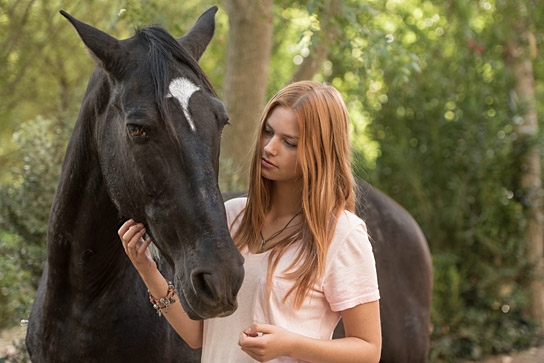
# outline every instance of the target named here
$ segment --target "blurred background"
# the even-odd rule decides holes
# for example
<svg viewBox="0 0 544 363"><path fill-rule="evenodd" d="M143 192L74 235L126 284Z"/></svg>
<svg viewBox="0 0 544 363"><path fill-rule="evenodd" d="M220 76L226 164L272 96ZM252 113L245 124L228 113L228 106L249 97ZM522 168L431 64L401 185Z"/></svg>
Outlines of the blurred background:
<svg viewBox="0 0 544 363"><path fill-rule="evenodd" d="M71 25L59 13L60 9L120 39L130 37L136 27L159 23L176 37L182 36L205 9L218 4L216 35L200 62L230 114L232 125L225 129L222 141L220 185L224 192L246 189L247 157L260 112L268 98L291 80L310 79L330 83L340 90L351 113L355 174L387 193L413 215L426 235L433 256L434 282L430 362L449 362L482 359L490 355L525 349L542 344L544 321L544 252L542 171L544 96L544 4L539 0L319 0L309 1L261 0L185 1L157 0L0 0L0 329L9 329L26 320L44 263L47 220L65 149L90 75L95 65Z"/></svg>

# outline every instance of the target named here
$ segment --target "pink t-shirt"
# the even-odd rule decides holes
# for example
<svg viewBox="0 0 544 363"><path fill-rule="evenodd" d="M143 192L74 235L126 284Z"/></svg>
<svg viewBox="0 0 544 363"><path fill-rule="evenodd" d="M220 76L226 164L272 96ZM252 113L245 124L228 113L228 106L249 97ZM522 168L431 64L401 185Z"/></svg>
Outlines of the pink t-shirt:
<svg viewBox="0 0 544 363"><path fill-rule="evenodd" d="M282 272L290 265L300 248L296 244L287 250L280 260L274 273L270 300L267 294L267 271L269 252L253 254L243 250L245 277L238 295L238 308L235 313L227 317L204 320L204 334L202 354L202 362L207 363L225 362L237 363L256 362L241 350L238 344L240 333L254 323L263 323L275 325L299 334L318 339L330 339L341 316L340 312L358 305L378 300L379 294L374 258L365 223L353 213L346 211L340 215L328 253L325 272L305 300L300 309L293 309L294 293L290 294L284 303L284 298L295 281L282 277ZM238 198L225 202L229 226L246 204L246 198ZM272 362L297 362L298 360L285 357ZM239 226L240 217L232 227L231 233Z"/></svg>

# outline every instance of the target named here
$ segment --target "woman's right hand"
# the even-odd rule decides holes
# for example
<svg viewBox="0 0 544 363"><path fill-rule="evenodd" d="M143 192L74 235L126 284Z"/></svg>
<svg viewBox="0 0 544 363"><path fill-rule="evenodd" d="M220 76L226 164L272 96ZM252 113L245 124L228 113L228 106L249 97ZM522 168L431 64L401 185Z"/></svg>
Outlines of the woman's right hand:
<svg viewBox="0 0 544 363"><path fill-rule="evenodd" d="M121 227L118 231L118 234L121 239L125 252L135 267L141 274L145 274L146 270L151 269L157 269L157 266L152 257L148 247L152 242L150 237L144 240L143 237L145 234L146 230L143 224L135 222L133 219L128 219Z"/></svg>

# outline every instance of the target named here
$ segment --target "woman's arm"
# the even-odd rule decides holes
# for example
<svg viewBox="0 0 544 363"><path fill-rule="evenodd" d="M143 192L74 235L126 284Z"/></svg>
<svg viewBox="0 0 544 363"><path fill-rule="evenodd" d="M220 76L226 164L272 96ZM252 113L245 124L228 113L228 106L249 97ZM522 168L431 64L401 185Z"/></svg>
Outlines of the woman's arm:
<svg viewBox="0 0 544 363"><path fill-rule="evenodd" d="M124 223L118 232L127 255L139 273L154 298L159 299L166 296L168 291L168 283L158 269L149 252L148 247L152 241L149 237L145 241L141 238L145 235L145 227L131 219ZM162 311L164 317L166 318L173 328L190 347L194 349L201 347L203 338L203 325L202 321L196 321L191 319L187 316L179 302L179 298L176 295L176 302L168 305L168 312Z"/></svg>
<svg viewBox="0 0 544 363"><path fill-rule="evenodd" d="M342 312L342 316L345 329L345 338L330 340L323 340L305 337L285 330L276 326L263 324L256 324L241 333L239 343L242 349L253 358L260 361L265 361L284 356L288 356L311 362L378 362L381 354L381 328L380 323L379 300L355 306Z"/></svg>

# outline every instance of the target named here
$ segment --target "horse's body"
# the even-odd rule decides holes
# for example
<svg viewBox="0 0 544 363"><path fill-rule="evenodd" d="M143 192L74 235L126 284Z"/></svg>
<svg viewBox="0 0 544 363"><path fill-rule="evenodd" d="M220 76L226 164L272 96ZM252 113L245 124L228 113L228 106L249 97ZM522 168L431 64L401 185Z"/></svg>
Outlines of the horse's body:
<svg viewBox="0 0 544 363"><path fill-rule="evenodd" d="M432 286L432 262L427 242L419 226L408 212L385 194L362 181L358 181L359 193L355 212L366 222L374 252L381 298L380 303L383 342L382 349L381 362L410 363L427 362L429 349L430 317ZM340 323L335 332L335 337L343 337L343 327Z"/></svg>
<svg viewBox="0 0 544 363"><path fill-rule="evenodd" d="M93 73L67 150L60 181L52 208L47 241L47 261L29 320L27 346L33 362L199 362L200 352L191 350L171 328L164 318L159 318L149 303L144 284L123 251L116 231L128 216L144 223L162 254L159 268L174 282L184 308L192 318L200 319L229 314L235 309L235 297L243 277L242 260L229 235L217 181L220 132L228 117L196 63L212 36L215 10L211 9L201 16L189 33L177 41L156 28L145 28L131 39L119 41L67 15L100 66ZM425 239L417 224L405 210L382 193L363 183L356 211L366 220L374 248L380 285L383 338L382 362L425 362L428 354L430 301L432 288L430 255Z"/></svg>
<svg viewBox="0 0 544 363"><path fill-rule="evenodd" d="M217 183L220 135L228 119L224 106L215 98L213 90L197 62L213 35L215 7L203 14L184 37L175 39L158 27L142 28L132 38L120 41L63 13L68 18L99 65L91 76L78 119L68 146L56 195L51 210L47 241L47 260L30 316L26 343L33 362L199 362L199 352L191 350L171 328L164 317L158 317L149 301L145 286L124 252L116 231L128 216L143 223L163 256L158 266L174 284L183 308L191 318L202 319L231 314L236 308L236 295L243 279L243 259L230 238L222 198Z"/></svg>

